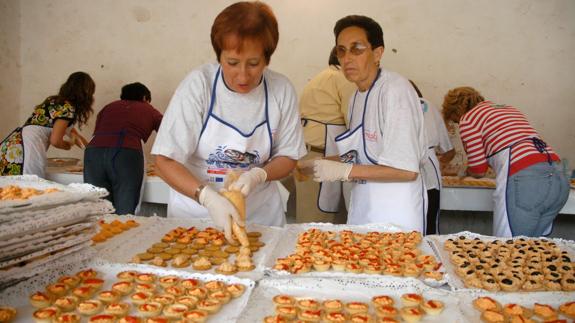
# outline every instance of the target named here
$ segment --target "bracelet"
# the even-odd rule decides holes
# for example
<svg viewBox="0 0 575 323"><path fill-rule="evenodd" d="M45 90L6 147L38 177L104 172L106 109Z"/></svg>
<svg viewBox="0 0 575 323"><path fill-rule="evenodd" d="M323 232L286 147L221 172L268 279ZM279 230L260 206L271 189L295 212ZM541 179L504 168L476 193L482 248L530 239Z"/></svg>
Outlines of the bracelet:
<svg viewBox="0 0 575 323"><path fill-rule="evenodd" d="M200 184L197 188L194 194L195 199L199 202L199 197L202 191L206 186L205 184Z"/></svg>

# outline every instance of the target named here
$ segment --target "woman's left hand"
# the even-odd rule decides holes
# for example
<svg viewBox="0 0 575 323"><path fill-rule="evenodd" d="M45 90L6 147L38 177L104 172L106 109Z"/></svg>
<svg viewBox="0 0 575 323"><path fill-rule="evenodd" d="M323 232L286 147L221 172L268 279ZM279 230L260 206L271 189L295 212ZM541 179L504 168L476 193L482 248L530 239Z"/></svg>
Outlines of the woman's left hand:
<svg viewBox="0 0 575 323"><path fill-rule="evenodd" d="M264 183L267 178L267 173L263 168L255 167L250 170L241 174L238 179L229 186L229 190L239 190L244 196L248 196L252 189L258 185Z"/></svg>
<svg viewBox="0 0 575 323"><path fill-rule="evenodd" d="M322 160L314 160L314 176L313 180L317 182L349 181L349 175L353 166L353 164L344 163L336 161L324 159Z"/></svg>

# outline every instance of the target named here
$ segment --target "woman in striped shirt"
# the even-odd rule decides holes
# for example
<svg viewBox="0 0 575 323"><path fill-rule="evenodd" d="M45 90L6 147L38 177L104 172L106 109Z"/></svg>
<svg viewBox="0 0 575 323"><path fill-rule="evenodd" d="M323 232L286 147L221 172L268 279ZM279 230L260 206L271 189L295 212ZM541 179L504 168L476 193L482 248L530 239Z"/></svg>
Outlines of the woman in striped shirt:
<svg viewBox="0 0 575 323"><path fill-rule="evenodd" d="M509 237L518 235L533 236L547 235L551 232L553 221L568 199L569 191L569 184L562 167L560 157L540 137L530 124L523 113L514 107L486 101L480 93L471 87L459 87L449 91L444 98L443 109L444 120L459 123L462 142L468 158L467 172L470 176L483 177L489 166L496 172L497 187L494 194L493 236Z"/></svg>

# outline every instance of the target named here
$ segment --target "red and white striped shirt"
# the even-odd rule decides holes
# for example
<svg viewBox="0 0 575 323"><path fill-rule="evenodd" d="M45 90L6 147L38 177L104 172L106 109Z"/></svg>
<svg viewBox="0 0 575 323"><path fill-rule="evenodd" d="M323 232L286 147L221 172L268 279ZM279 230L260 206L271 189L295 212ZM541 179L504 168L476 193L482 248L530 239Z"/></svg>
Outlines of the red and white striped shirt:
<svg viewBox="0 0 575 323"><path fill-rule="evenodd" d="M514 107L505 105L496 105L489 101L483 101L462 116L460 123L461 138L467 154L469 170L474 173L484 173L488 166L487 158L507 147L512 146L510 161L509 176L536 163L548 161L548 156L546 152L541 153L535 148L534 143L530 138L540 138L538 134L529 123L524 114ZM559 156L554 153L549 145L545 149L552 161L559 161Z"/></svg>

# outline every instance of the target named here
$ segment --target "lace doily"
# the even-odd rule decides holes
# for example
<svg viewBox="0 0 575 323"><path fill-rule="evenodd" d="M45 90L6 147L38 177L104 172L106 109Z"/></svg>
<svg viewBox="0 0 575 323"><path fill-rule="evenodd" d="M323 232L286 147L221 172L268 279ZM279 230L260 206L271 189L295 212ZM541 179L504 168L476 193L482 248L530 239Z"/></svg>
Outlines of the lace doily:
<svg viewBox="0 0 575 323"><path fill-rule="evenodd" d="M456 239L462 235L468 239L473 239L478 238L484 241L503 240L501 241L509 240L524 239L528 240L533 239L532 237L518 236L511 238L507 238L488 236L466 231L445 235L435 235L425 236L431 242L432 246L443 265L447 274L445 276L449 285L455 290L469 290L464 284L460 277L455 273L455 267L450 260L449 252L443 248L445 241L449 239ZM568 252L573 260L575 257L575 243L571 240L556 238L543 238L545 237L536 239L546 239L554 242L563 250ZM480 291L480 289L470 289L472 290L476 290Z"/></svg>
<svg viewBox="0 0 575 323"><path fill-rule="evenodd" d="M458 306L458 299L445 290L431 288L412 278L402 278L382 276L375 279L363 278L353 278L341 277L337 278L305 277L292 277L265 278L259 281L246 308L242 313L238 321L242 323L261 322L265 316L273 315L275 306L271 298L279 294L288 294L296 298L313 298L317 300L338 299L344 302L356 301L370 303L372 297L378 295L387 295L392 297L397 304L401 304L400 299L401 295L407 293L420 293L426 300L433 299L442 301L446 307L440 315L424 317L426 322L466 322ZM373 306L369 309L373 312Z"/></svg>
<svg viewBox="0 0 575 323"><path fill-rule="evenodd" d="M24 200L8 200L0 201L0 214L19 212L26 210L41 208L52 207L59 205L76 202L82 200L96 200L109 194L105 189L96 187L92 185L83 183L77 183L68 185L64 185L54 182L42 179L34 175L23 175L19 176L4 176L0 177L0 187L11 185L15 185L23 187L28 187L43 190L50 188L55 188L60 191L33 196Z"/></svg>
<svg viewBox="0 0 575 323"><path fill-rule="evenodd" d="M246 286L244 294L238 298L232 300L227 304L217 313L210 317L210 322L235 322L247 303L251 293L255 285L254 281L231 276L227 276L184 272L177 270L168 270L145 265L137 265L113 264L100 261L93 261L87 262L83 262L67 264L63 266L55 266L39 275L5 290L0 293L0 304L16 307L19 313L14 323L26 323L31 321L32 315L34 309L29 303L29 296L33 293L40 290L44 290L47 285L55 282L60 277L64 275L72 275L83 269L93 268L103 275L99 276L105 280L103 290L110 289L111 285L117 281L116 274L122 271L130 270L151 273L161 276L173 275L183 278L195 278L205 282L211 280L218 280L228 284L235 283L240 283Z"/></svg>
<svg viewBox="0 0 575 323"><path fill-rule="evenodd" d="M119 239L106 244L106 247L99 247L101 258L106 261L118 263L128 263L136 254L144 252L155 243L160 242L162 237L171 230L179 226L188 228L194 226L200 229L215 227L211 219L197 218L191 219L171 218L151 217L149 221L141 224L138 230L129 230L123 233ZM275 227L270 227L253 224L247 224L247 231L259 231L262 235L259 240L266 244L254 253L252 258L255 268L253 271L236 273L235 276L257 280L264 276L264 265L271 256L272 252L279 240L284 238L284 229ZM196 272L191 266L179 270L190 272ZM213 266L212 269L204 272L214 273L217 266Z"/></svg>

